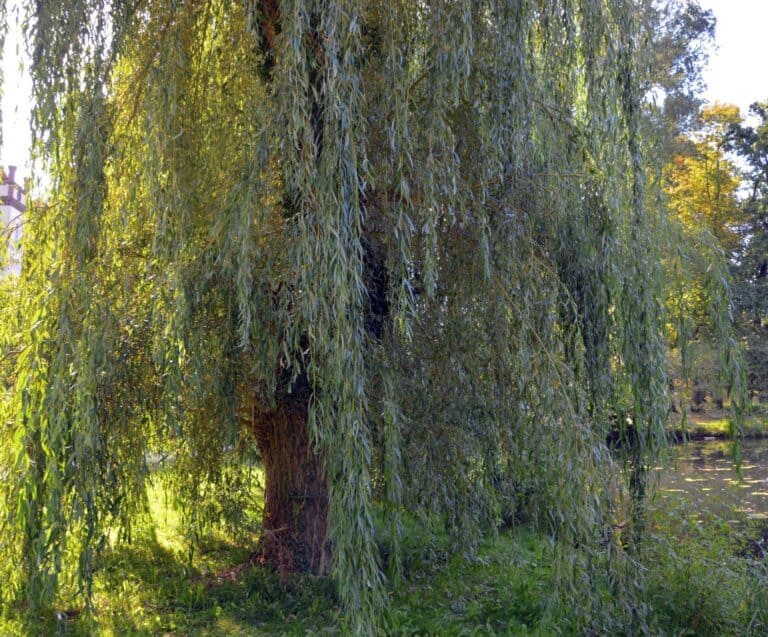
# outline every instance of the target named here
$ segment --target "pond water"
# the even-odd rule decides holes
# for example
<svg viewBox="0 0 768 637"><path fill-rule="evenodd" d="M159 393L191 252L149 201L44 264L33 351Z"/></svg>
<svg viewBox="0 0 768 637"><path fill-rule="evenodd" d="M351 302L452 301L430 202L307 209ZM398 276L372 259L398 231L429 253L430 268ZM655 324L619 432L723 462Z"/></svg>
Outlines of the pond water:
<svg viewBox="0 0 768 637"><path fill-rule="evenodd" d="M737 475L733 459L731 443L726 441L695 441L676 446L671 452L677 456L677 465L664 470L658 469L659 482L654 500L654 506L675 504L684 501L694 511L701 515L712 514L733 522L768 519L768 439L746 440L742 443L742 479Z"/></svg>

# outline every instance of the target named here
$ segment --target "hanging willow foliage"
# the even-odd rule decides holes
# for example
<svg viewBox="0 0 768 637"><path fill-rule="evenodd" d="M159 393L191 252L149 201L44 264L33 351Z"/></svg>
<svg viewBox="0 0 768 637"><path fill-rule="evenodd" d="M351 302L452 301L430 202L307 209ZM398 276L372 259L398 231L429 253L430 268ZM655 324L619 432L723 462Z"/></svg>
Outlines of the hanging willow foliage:
<svg viewBox="0 0 768 637"><path fill-rule="evenodd" d="M130 537L131 520L142 511L150 453L172 456L173 483L192 530L201 531L215 508L211 493L245 499L250 459L256 450L266 472L261 560L283 571L333 572L352 633L370 633L380 627L384 576L373 517L382 510L393 538L388 573L398 576L400 520L405 511L448 528L466 550L481 530L525 516L572 545L594 543L618 505L606 436L614 425L631 451L632 489L641 496L647 463L663 447L666 410L663 287L657 213L646 207L635 58L635 8L632 0L366 0L57 0L32 3L29 17L35 99L36 149L52 180L50 205L31 211L22 291L27 340L19 360L13 405L16 460L6 500L15 540L2 549L23 571L7 578L36 603L48 603L71 580L89 601L96 552L116 525Z"/></svg>

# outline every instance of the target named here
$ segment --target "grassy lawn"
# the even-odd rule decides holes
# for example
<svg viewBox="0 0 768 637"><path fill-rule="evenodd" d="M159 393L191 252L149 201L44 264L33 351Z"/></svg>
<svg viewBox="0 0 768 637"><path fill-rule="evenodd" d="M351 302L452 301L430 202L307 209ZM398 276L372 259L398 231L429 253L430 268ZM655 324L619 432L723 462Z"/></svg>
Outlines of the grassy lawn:
<svg viewBox="0 0 768 637"><path fill-rule="evenodd" d="M35 618L20 609L5 609L0 620L0 636L28 635L207 636L304 635L344 634L345 625L330 580L299 575L282 583L275 574L248 562L257 537L231 538L215 533L191 554L181 538L179 516L166 506L161 487L152 489L149 517L130 545L115 545L104 552L95 584L95 618L87 619L76 605L62 601L57 609ZM555 546L547 536L525 528L510 529L482 540L472 557L463 556L442 533L428 533L424 525L408 518L404 535L402 582L389 585L390 606L386 635L526 635L585 634L571 623L576 606L553 595L555 588ZM761 631L768 629L760 612L768 585L765 563L738 556L739 537L721 525L691 528L687 516L657 511L649 521L651 533L637 572L645 575L638 611L656 635L767 634L745 631L750 622ZM589 635L610 634L611 580L598 564L597 580L582 582L584 607L605 604L605 624L597 617ZM589 588L597 581L598 591Z"/></svg>
<svg viewBox="0 0 768 637"><path fill-rule="evenodd" d="M340 634L345 627L330 580L300 575L281 582L275 574L248 562L256 540L237 542L217 534L190 555L180 537L178 516L165 506L159 487L154 489L150 501L152 518L130 546L115 546L105 551L96 583L96 616L92 621L65 603L40 618L7 609L0 623L1 636L30 634L212 636ZM411 522L407 531L403 583L390 589L391 608L388 632L400 635L453 635L526 634L541 618L550 580L551 544L542 537L524 530L509 531L482 543L478 552L469 560L451 550L447 537L428 534L421 525Z"/></svg>

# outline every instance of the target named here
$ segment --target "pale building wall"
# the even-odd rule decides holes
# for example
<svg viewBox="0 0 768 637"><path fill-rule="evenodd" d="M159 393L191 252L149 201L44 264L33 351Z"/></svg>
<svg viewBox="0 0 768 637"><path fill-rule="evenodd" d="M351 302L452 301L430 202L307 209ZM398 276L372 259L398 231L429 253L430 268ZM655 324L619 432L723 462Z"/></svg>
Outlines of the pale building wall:
<svg viewBox="0 0 768 637"><path fill-rule="evenodd" d="M16 166L9 166L8 171L2 170L2 183L0 183L0 237L7 245L7 257L5 266L2 271L3 276L16 275L21 273L22 253L22 225L23 215L26 209L26 192L16 181Z"/></svg>

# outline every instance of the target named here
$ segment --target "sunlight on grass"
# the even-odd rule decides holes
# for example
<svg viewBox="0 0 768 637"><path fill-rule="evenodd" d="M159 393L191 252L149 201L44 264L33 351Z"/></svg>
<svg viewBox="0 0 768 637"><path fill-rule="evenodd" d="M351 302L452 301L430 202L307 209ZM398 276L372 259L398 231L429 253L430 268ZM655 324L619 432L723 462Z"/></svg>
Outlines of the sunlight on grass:
<svg viewBox="0 0 768 637"><path fill-rule="evenodd" d="M685 429L686 436L690 439L699 439L708 437L729 438L731 433L730 428L730 422L727 416L716 416L708 414L690 414ZM753 415L745 418L742 434L746 438L761 438L768 437L768 420L759 415ZM681 435L683 431L679 420L672 420L669 425L669 430Z"/></svg>
<svg viewBox="0 0 768 637"><path fill-rule="evenodd" d="M149 506L149 510L152 521L156 539L159 545L171 551L181 553L185 551L183 536L180 530L180 516L178 511L173 508L167 493L156 480L148 489L147 493Z"/></svg>

